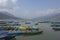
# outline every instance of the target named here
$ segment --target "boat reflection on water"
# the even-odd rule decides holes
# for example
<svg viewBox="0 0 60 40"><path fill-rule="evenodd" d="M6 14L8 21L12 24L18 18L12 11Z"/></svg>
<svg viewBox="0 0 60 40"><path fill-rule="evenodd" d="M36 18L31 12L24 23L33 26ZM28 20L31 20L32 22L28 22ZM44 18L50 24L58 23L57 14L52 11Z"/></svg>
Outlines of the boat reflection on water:
<svg viewBox="0 0 60 40"><path fill-rule="evenodd" d="M12 38L11 40L18 40L16 38Z"/></svg>

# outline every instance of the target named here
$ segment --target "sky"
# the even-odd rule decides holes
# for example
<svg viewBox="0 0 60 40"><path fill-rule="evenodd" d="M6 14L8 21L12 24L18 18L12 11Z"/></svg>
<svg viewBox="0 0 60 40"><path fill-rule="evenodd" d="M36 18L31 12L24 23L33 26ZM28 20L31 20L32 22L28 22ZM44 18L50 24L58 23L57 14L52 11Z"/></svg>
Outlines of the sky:
<svg viewBox="0 0 60 40"><path fill-rule="evenodd" d="M60 0L0 0L0 11L6 11L18 17L27 19L31 19L39 17L48 15L58 13L60 13Z"/></svg>

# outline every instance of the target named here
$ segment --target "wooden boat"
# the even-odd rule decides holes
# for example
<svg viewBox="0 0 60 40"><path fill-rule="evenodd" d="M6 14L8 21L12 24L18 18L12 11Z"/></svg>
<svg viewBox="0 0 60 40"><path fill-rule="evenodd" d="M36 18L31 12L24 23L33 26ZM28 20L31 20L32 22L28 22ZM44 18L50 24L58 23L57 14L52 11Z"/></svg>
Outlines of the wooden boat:
<svg viewBox="0 0 60 40"><path fill-rule="evenodd" d="M60 22L51 22L51 27L60 27Z"/></svg>
<svg viewBox="0 0 60 40"><path fill-rule="evenodd" d="M51 29L56 30L60 30L60 27L54 27Z"/></svg>
<svg viewBox="0 0 60 40"><path fill-rule="evenodd" d="M60 25L54 24L55 25L51 25L51 27L60 27Z"/></svg>
<svg viewBox="0 0 60 40"><path fill-rule="evenodd" d="M60 30L60 22L52 22L51 25L52 29L56 31L56 30Z"/></svg>

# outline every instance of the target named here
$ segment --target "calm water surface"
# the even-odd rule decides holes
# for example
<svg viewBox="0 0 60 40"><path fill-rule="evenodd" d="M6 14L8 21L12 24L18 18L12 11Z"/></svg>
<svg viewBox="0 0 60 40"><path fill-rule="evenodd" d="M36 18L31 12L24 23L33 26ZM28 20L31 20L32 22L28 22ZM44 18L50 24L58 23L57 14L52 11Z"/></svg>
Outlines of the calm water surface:
<svg viewBox="0 0 60 40"><path fill-rule="evenodd" d="M38 35L26 36L19 36L15 37L18 39L16 40L60 40L60 31L55 31L49 26L52 24L48 23L40 23L39 25L41 30L43 30L43 33Z"/></svg>

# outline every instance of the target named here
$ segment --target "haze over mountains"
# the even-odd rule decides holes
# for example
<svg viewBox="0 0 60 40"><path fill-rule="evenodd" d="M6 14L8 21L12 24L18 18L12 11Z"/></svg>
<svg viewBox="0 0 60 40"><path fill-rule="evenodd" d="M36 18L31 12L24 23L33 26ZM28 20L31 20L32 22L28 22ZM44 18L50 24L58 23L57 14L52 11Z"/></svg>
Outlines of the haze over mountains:
<svg viewBox="0 0 60 40"><path fill-rule="evenodd" d="M0 12L0 19L15 19L19 20L17 19L22 20L22 18L15 17L15 16L7 12Z"/></svg>
<svg viewBox="0 0 60 40"><path fill-rule="evenodd" d="M34 20L33 21L41 20L48 21L54 20L52 21L56 20L60 20L60 13L55 13L57 14L53 14L40 17L32 19ZM15 19L20 20L24 20L25 19L21 18L16 17L13 15L7 12L0 12L0 19ZM27 20L26 18L25 20Z"/></svg>
<svg viewBox="0 0 60 40"><path fill-rule="evenodd" d="M56 14L47 15L42 17L34 18L34 20L39 20L50 21L55 21L60 20L60 13L56 13Z"/></svg>

